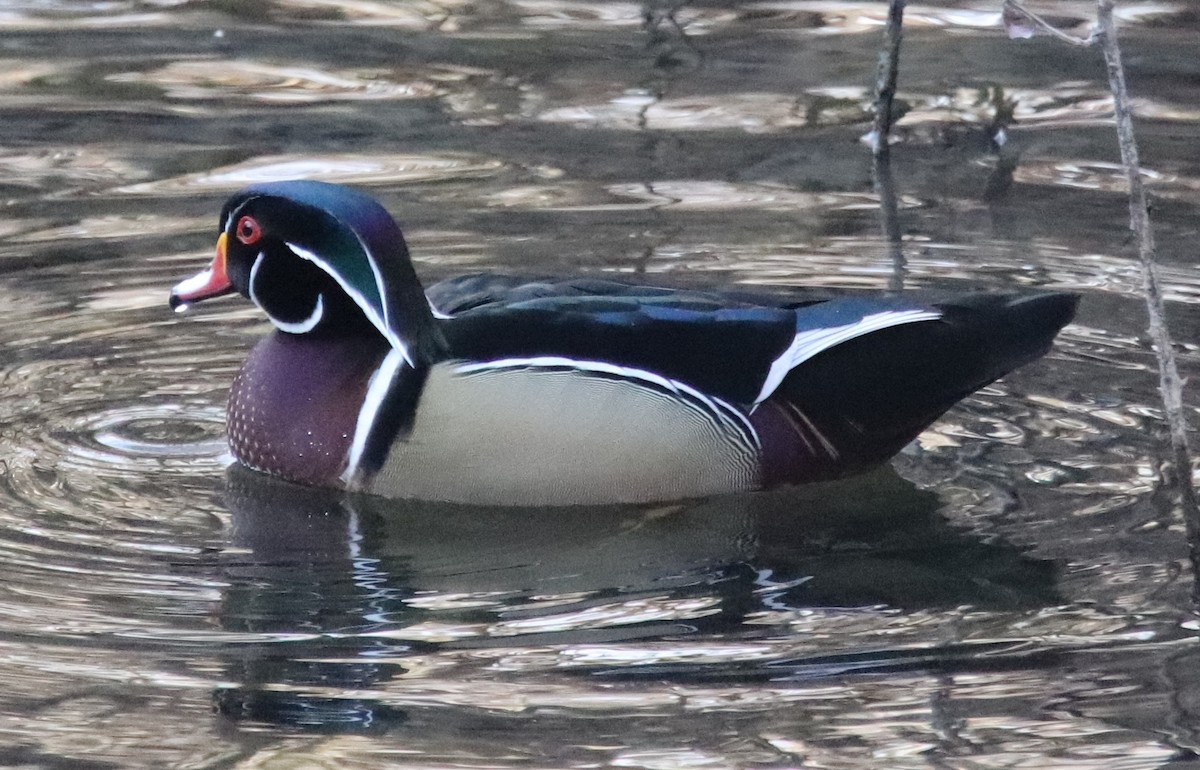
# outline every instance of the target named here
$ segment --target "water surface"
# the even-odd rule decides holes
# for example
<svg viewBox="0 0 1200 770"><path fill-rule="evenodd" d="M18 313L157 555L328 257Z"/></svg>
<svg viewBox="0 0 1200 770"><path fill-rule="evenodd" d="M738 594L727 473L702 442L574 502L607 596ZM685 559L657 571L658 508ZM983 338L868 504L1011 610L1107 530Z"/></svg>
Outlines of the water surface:
<svg viewBox="0 0 1200 770"><path fill-rule="evenodd" d="M30 768L503 767L1147 768L1195 763L1200 683L1181 524L1159 478L1164 434L1100 55L1043 40L1007 41L995 2L937 2L908 9L895 163L911 289L1050 287L1083 292L1081 312L1049 356L964 401L883 471L849 483L686 504L577 510L475 510L308 493L225 468L224 401L230 379L267 324L247 303L222 300L179 317L166 310L166 290L209 258L223 198L247 182L300 176L362 185L400 216L427 281L466 271L617 274L684 283L883 288L897 278L881 239L862 134L884 7L879 3L789 1L677 3L565 2L123 2L12 2L0 11L0 395L0 764ZM1200 376L1200 283L1194 246L1200 190L1196 16L1186 3L1120 4L1142 151L1154 203L1169 314L1185 376ZM1064 29L1086 32L1091 2L1044 6ZM999 151L989 140L997 109L1015 116Z"/></svg>

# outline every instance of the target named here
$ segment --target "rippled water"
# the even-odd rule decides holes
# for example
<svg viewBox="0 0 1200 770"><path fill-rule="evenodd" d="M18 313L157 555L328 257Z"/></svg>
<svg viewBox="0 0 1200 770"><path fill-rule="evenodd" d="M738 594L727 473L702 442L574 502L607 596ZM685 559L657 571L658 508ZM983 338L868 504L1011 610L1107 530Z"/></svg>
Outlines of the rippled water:
<svg viewBox="0 0 1200 770"><path fill-rule="evenodd" d="M166 309L166 289L208 259L222 199L248 181L304 176L367 186L403 219L421 274L432 280L463 271L637 273L672 281L883 288L895 277L880 237L862 135L883 5L802 0L689 4L533 1L406 3L301 0L76 3L47 0L0 7L0 395L0 765L55 768L265 767L994 767L1145 768L1196 763L1200 659L1190 618L1182 527L1158 477L1165 444L1100 55L1044 41L1007 41L992 1L910 6L901 81L906 110L894 155L906 236L905 286L942 288L1044 286L1083 292L1081 312L1049 357L968 398L883 471L849 483L685 504L590 510L492 510L340 499L229 470L222 425L226 387L265 323L245 302L212 303L180 319ZM1196 15L1185 2L1119 4L1173 327L1185 376L1200 376L1200 277L1194 245L1200 192ZM1040 4L1063 29L1086 32L1091 2ZM1017 118L998 157L984 134L998 104Z"/></svg>

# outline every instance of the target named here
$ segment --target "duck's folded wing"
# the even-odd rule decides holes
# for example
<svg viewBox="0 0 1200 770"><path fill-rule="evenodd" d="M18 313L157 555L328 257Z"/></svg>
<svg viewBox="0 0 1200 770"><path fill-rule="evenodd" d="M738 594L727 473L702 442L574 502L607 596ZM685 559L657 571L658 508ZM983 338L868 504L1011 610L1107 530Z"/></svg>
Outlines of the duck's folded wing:
<svg viewBox="0 0 1200 770"><path fill-rule="evenodd" d="M843 297L794 309L728 303L709 295L679 292L652 296L577 295L533 298L501 305L481 305L443 323L453 356L464 360L511 365L564 367L573 363L581 369L615 372L624 367L634 378L646 373L680 383L708 395L750 408L769 397L791 371L819 354L846 342L897 325L940 319L940 310L896 299Z"/></svg>
<svg viewBox="0 0 1200 770"><path fill-rule="evenodd" d="M665 302L685 302L707 304L712 307L748 306L793 309L829 299L836 294L826 290L771 289L766 287L707 289L701 290L680 286L649 286L630 281L586 276L562 277L536 277L481 273L453 277L431 285L425 290L430 303L439 315L452 316L485 308L493 309L536 300L561 300L599 297L630 300L655 299Z"/></svg>
<svg viewBox="0 0 1200 770"><path fill-rule="evenodd" d="M931 308L941 315L934 321L896 324L829 346L790 369L754 412L756 428L767 446L774 441L786 450L773 454L769 447L763 450L769 461L765 476L776 480L805 480L796 473L802 467L821 476L821 465L845 474L881 462L899 450L960 399L1047 352L1056 334L1072 318L1078 297L1060 292L1020 296L974 294L946 300ZM799 451L806 456L804 465L790 460L787 455ZM794 356L802 357L807 342L790 346Z"/></svg>

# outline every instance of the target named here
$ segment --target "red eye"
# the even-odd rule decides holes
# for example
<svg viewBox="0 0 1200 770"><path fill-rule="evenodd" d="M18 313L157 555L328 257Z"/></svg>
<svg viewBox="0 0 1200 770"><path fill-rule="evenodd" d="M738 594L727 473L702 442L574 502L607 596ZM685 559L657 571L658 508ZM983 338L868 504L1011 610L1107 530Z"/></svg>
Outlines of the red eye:
<svg viewBox="0 0 1200 770"><path fill-rule="evenodd" d="M251 245L257 242L262 236L262 229L258 222L250 216L243 216L238 222L235 231L235 235L240 242L247 245Z"/></svg>

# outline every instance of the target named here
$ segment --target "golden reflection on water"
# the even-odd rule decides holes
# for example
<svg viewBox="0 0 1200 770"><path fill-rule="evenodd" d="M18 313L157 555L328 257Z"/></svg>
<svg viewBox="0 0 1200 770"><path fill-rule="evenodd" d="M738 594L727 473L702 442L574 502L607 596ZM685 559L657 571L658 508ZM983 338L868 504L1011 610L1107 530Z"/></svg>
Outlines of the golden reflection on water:
<svg viewBox="0 0 1200 770"><path fill-rule="evenodd" d="M870 91L865 87L810 89L804 94L776 93L699 94L682 97L666 97L646 89L630 89L614 95L603 103L577 104L541 109L536 118L547 122L632 131L653 130L689 130L718 131L734 129L755 133L780 132L812 125L830 126L863 123L869 116ZM1005 91L1020 129L1099 125L1112 126L1112 101L1108 93L1089 83L1055 83L1042 90L1016 89ZM987 88L976 88L945 92L924 93L910 89L900 91L906 110L896 123L899 132L926 125L941 126L952 120L969 126L988 120L993 108ZM1187 121L1195 119L1196 111L1186 105L1139 98L1132 107L1138 118Z"/></svg>
<svg viewBox="0 0 1200 770"><path fill-rule="evenodd" d="M751 132L776 131L803 126L807 121L805 108L798 100L786 94L727 94L669 99L663 100L645 91L636 90L622 93L606 103L552 108L540 113L537 118L544 121L625 130L696 130L715 131L738 129Z"/></svg>
<svg viewBox="0 0 1200 770"><path fill-rule="evenodd" d="M115 183L145 178L149 175L147 170L139 165L134 158L125 156L124 150L133 149L95 146L44 146L25 152L0 149L0 173L13 184L39 191L49 186L60 188L64 182L79 184Z"/></svg>
<svg viewBox="0 0 1200 770"><path fill-rule="evenodd" d="M207 172L119 187L112 192L133 195L186 195L209 189L232 192L248 184L283 179L313 179L344 184L416 183L461 178L493 176L505 166L501 161L467 155L417 155L357 154L345 153L325 156L293 155L258 157L236 165L212 170Z"/></svg>
<svg viewBox="0 0 1200 770"><path fill-rule="evenodd" d="M267 104L284 105L324 101L428 98L441 93L433 83L414 80L399 82L394 79L397 73L386 70L340 70L326 71L305 65L288 66L256 61L205 61L175 61L158 70L109 75L107 79L115 83L133 83L161 87L167 99L218 99L224 101L236 96Z"/></svg>
<svg viewBox="0 0 1200 770"><path fill-rule="evenodd" d="M465 0L439 0L432 2L421 0L403 3L377 2L370 0L278 0L275 5L286 14L301 17L317 12L315 21L337 23L405 28L417 30L447 25L458 14L471 12L471 4ZM319 14L323 12L327 15L323 20Z"/></svg>
<svg viewBox="0 0 1200 770"><path fill-rule="evenodd" d="M34 243L55 242L73 239L129 239L151 234L158 236L210 230L212 225L209 219L173 217L150 214L141 214L132 216L110 215L99 217L86 217L68 225L43 229L22 228L26 230L11 238L11 242L22 243Z"/></svg>
<svg viewBox="0 0 1200 770"><path fill-rule="evenodd" d="M118 28L138 28L170 25L174 18L166 12L130 12L126 10L139 7L137 3L106 3L100 4L84 3L52 2L48 3L15 3L0 11L0 29L19 31L60 31L66 28L86 30L96 30Z"/></svg>
<svg viewBox="0 0 1200 770"><path fill-rule="evenodd" d="M763 211L781 210L798 211L814 208L833 210L857 208L866 205L873 208L879 205L876 197L865 194L807 193L793 190L783 186L740 184L706 180L666 180L653 182L612 185L607 191L620 197L641 199L656 207L668 207L683 210L734 210L745 208ZM898 204L904 207L919 205L916 201L908 200Z"/></svg>

